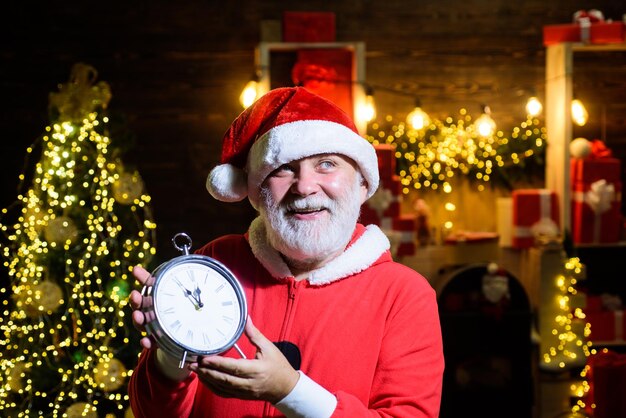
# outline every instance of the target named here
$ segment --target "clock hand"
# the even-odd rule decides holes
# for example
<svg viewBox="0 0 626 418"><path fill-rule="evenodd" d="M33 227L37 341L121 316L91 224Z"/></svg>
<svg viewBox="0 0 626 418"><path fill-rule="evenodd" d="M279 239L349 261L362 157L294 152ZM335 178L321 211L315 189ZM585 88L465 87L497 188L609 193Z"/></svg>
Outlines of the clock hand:
<svg viewBox="0 0 626 418"><path fill-rule="evenodd" d="M204 307L200 297L201 291L197 284L196 285L196 289L195 287L194 293L196 296L196 301L197 301L200 308Z"/></svg>
<svg viewBox="0 0 626 418"><path fill-rule="evenodd" d="M192 292L188 289L176 278L175 279L176 283L180 286L183 291L183 292L187 298L191 300L196 310L198 310L203 307L203 303L202 305L194 296Z"/></svg>

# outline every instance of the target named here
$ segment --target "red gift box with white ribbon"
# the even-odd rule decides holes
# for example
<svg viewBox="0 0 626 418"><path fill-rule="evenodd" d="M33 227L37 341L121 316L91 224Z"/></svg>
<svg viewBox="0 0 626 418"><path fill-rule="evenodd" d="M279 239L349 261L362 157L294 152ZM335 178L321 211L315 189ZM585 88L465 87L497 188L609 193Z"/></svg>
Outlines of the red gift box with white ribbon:
<svg viewBox="0 0 626 418"><path fill-rule="evenodd" d="M590 340L597 343L616 342L624 342L626 335L626 323L624 319L624 309L620 298L616 295L606 294L600 295L588 295L586 305L584 309L585 319L591 326Z"/></svg>
<svg viewBox="0 0 626 418"><path fill-rule="evenodd" d="M571 158L572 210L572 238L575 243L608 243L620 241L621 233L621 195L622 187L620 179L621 173L621 164L620 160L610 157L599 158L593 155L589 158L581 159Z"/></svg>
<svg viewBox="0 0 626 418"><path fill-rule="evenodd" d="M598 10L580 10L574 14L572 23L551 25L544 26L543 31L544 46L567 42L576 42L597 44L620 43L626 41L626 24L620 21L616 22L606 21L602 13Z"/></svg>
<svg viewBox="0 0 626 418"><path fill-rule="evenodd" d="M513 228L512 247L519 249L528 248L533 246L535 242L535 237L541 235L554 235L558 234L560 219L558 200L556 193L547 189L517 189L512 192L513 206Z"/></svg>

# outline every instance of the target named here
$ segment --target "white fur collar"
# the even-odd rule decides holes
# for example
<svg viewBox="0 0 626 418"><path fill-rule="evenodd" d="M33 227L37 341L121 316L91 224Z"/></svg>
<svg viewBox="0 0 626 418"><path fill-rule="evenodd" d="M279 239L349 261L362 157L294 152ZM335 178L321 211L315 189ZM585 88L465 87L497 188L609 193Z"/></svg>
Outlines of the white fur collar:
<svg viewBox="0 0 626 418"><path fill-rule="evenodd" d="M308 279L309 283L313 285L324 285L363 271L372 265L386 251L391 247L388 239L377 225L369 225L363 234L339 256L324 266L311 272ZM251 224L249 230L249 244L254 255L270 274L276 278L284 278L293 276L288 267L280 255L268 242L264 222L258 216Z"/></svg>

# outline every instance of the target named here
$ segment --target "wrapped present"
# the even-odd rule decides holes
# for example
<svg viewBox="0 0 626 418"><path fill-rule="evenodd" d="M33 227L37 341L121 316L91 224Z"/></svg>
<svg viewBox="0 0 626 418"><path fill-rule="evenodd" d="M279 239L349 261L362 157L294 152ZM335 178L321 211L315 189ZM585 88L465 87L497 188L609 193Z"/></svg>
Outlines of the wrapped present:
<svg viewBox="0 0 626 418"><path fill-rule="evenodd" d="M416 215L411 214L407 214L394 218L392 221L392 229L400 234L399 243L396 254L398 256L409 256L415 254L416 222Z"/></svg>
<svg viewBox="0 0 626 418"><path fill-rule="evenodd" d="M335 19L335 14L331 12L296 12L291 11L284 12L282 24L283 30L283 42L333 42L336 40Z"/></svg>
<svg viewBox="0 0 626 418"><path fill-rule="evenodd" d="M512 192L513 206L513 226L512 247L519 249L528 248L533 246L535 242L535 238L539 236L555 236L559 234L560 217L557 194L547 189L517 189Z"/></svg>
<svg viewBox="0 0 626 418"><path fill-rule="evenodd" d="M572 229L572 238L575 243L607 243L618 242L621 237L621 183L611 184L602 179L590 184L580 183L573 186Z"/></svg>
<svg viewBox="0 0 626 418"><path fill-rule="evenodd" d="M387 144L382 144L374 146L378 160L379 173L380 177L383 182L396 176L396 167L395 146Z"/></svg>
<svg viewBox="0 0 626 418"><path fill-rule="evenodd" d="M623 393L626 393L626 354L619 353L606 349L600 351L596 354L589 357L587 363L588 369L586 376L589 385L589 389L585 398L586 410L588 413L592 413L594 418L626 418L626 398Z"/></svg>
<svg viewBox="0 0 626 418"><path fill-rule="evenodd" d="M399 176L395 176L386 180L381 179L379 187L372 197L365 202L362 206L360 219L363 224L375 224L382 227L386 227L383 220L387 218L389 222L400 215L401 207L401 185Z"/></svg>
<svg viewBox="0 0 626 418"><path fill-rule="evenodd" d="M566 42L577 42L598 44L615 43L620 43L626 41L626 24L623 22L611 22L605 21L602 13L596 10L579 11L574 14L574 18L572 23L566 24L548 25L543 27L543 38L545 46Z"/></svg>
<svg viewBox="0 0 626 418"><path fill-rule="evenodd" d="M621 236L621 183L620 179L621 173L621 163L618 159L609 157L603 158L595 158L593 153L591 158L571 159L572 211L572 238L575 243L608 243L620 241Z"/></svg>
<svg viewBox="0 0 626 418"><path fill-rule="evenodd" d="M584 309L586 320L591 326L590 340L597 343L616 342L623 342L626 337L626 323L624 320L624 309L620 298L617 295L603 294L601 295L591 295L587 296L586 306Z"/></svg>

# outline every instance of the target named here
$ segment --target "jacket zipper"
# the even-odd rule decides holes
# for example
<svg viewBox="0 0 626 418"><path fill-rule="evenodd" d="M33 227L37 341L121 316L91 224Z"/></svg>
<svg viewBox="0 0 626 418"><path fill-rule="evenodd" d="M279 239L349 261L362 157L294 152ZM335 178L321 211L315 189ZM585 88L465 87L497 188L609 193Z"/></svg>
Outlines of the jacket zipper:
<svg viewBox="0 0 626 418"><path fill-rule="evenodd" d="M297 297L299 284L300 282L292 278L288 278L288 296L286 309L284 318L278 341L285 341L290 333L291 326L296 307ZM275 409L271 407L271 403L266 402L264 414L265 417L273 417Z"/></svg>

